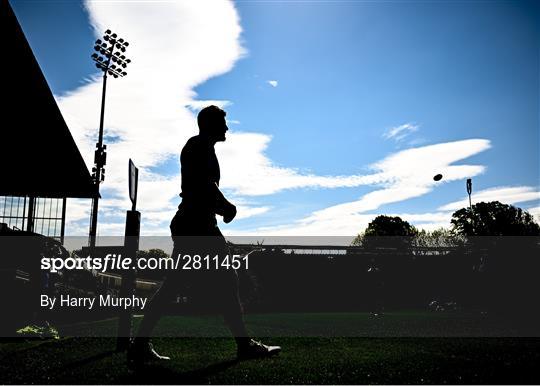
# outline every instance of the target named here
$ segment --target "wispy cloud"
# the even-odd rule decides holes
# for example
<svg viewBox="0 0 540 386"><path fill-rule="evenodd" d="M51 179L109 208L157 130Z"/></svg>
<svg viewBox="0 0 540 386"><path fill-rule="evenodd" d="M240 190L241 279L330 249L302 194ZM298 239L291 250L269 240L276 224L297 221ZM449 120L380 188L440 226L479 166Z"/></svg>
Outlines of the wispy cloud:
<svg viewBox="0 0 540 386"><path fill-rule="evenodd" d="M278 86L278 81L276 80L268 80L267 82L270 86L274 87L274 88Z"/></svg>
<svg viewBox="0 0 540 386"><path fill-rule="evenodd" d="M362 196L357 200L336 205L315 211L308 216L292 223L279 226L258 228L254 233L282 235L298 235L341 236L358 234L375 216L374 211L387 204L403 201L424 195L432 191L440 182L433 181L432 176L439 172L445 175L445 182L460 180L483 173L486 167L480 165L453 164L490 148L490 141L483 139L466 140L444 143L400 151L372 165L373 174L364 176L350 176L358 179L353 181L359 185L379 185L383 188L374 190ZM447 223L449 213L437 213L432 215L437 217L435 223L440 224Z"/></svg>
<svg viewBox="0 0 540 386"><path fill-rule="evenodd" d="M230 137L230 143L218 147L217 151L224 163L222 186L240 196L270 195L287 189L308 188L335 188L374 185L381 185L398 190L399 195L389 192L388 197L400 197L405 194L415 196L436 183L432 180L433 175L442 172L445 176L445 182L477 175L484 171L485 167L481 165L452 165L456 162L488 149L490 145L489 141L484 139L474 139L444 143L409 149L398 152L370 166L374 173L359 175L344 175L324 176L306 173L291 168L277 167L265 153L271 139L268 135L256 133L233 133ZM387 201L376 198L384 193L374 194L365 198L364 202Z"/></svg>
<svg viewBox="0 0 540 386"><path fill-rule="evenodd" d="M413 123L405 123L405 124L387 129L383 135L383 138L387 139L391 139L397 142L400 142L412 133L418 131L419 126Z"/></svg>
<svg viewBox="0 0 540 386"><path fill-rule="evenodd" d="M513 204L534 201L540 201L540 192L538 187L523 186L511 187L501 186L503 187L498 187L486 189L476 192L473 191L471 198L472 203L495 201L499 201L506 204ZM468 196L465 196L460 200L452 202L438 208L440 210L454 211L469 205Z"/></svg>
<svg viewBox="0 0 540 386"><path fill-rule="evenodd" d="M534 207L530 207L526 209L534 218L536 221L536 222L540 223L540 206L536 206Z"/></svg>

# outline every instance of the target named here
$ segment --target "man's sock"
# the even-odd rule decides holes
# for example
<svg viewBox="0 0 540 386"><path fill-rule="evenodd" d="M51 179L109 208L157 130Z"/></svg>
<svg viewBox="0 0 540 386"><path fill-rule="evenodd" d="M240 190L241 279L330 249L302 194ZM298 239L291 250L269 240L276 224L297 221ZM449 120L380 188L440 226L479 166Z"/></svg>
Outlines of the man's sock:
<svg viewBox="0 0 540 386"><path fill-rule="evenodd" d="M238 349L242 349L248 347L251 340L251 338L244 336L240 337L235 337L235 339Z"/></svg>
<svg viewBox="0 0 540 386"><path fill-rule="evenodd" d="M134 340L134 345L136 348L140 348L144 347L148 345L150 341L149 337L145 337L137 336Z"/></svg>

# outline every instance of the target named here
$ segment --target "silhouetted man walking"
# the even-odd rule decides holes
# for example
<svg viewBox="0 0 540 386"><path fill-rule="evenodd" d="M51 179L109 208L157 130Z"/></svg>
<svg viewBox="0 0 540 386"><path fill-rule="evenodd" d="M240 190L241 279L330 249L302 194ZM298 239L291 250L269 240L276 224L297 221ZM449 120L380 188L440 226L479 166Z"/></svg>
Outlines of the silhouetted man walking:
<svg viewBox="0 0 540 386"><path fill-rule="evenodd" d="M190 138L181 152L182 201L170 225L174 246L172 257L191 253L201 255L209 253L213 256L217 255L221 258L228 254L227 244L217 225L216 214L223 216L225 224L231 222L236 215L236 207L227 200L219 189L220 171L214 147L217 142L226 141L225 134L228 129L225 120L226 112L215 106L207 106L198 115L199 135ZM203 295L204 302L210 302L220 310L226 323L237 342L237 354L239 359L269 356L277 353L282 349L278 346L268 346L249 338L244 324L238 290L238 276L234 269L214 269L195 272L174 272L165 279L161 287L150 301L133 346L128 353L129 361L142 362L152 359L170 359L158 354L154 349L148 338L167 305L175 296L181 286L187 283L196 294Z"/></svg>

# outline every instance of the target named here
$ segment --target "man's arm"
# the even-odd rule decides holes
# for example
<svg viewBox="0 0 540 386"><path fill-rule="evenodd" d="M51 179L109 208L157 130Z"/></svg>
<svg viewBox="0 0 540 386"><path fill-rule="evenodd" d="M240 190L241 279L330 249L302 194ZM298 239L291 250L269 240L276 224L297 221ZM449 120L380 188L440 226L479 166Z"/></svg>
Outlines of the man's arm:
<svg viewBox="0 0 540 386"><path fill-rule="evenodd" d="M213 194L216 198L216 206L215 213L222 216L225 223L229 223L233 220L237 213L236 206L231 203L226 199L215 181L212 185Z"/></svg>

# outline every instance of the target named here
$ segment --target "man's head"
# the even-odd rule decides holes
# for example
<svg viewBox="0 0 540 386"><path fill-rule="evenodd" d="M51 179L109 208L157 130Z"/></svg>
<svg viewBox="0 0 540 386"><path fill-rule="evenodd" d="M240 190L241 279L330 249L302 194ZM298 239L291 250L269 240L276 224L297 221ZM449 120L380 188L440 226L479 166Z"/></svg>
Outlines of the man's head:
<svg viewBox="0 0 540 386"><path fill-rule="evenodd" d="M216 142L221 141L225 141L225 134L228 129L227 125L225 120L226 112L218 107L213 105L211 105L202 109L199 113L197 118L200 134L207 136Z"/></svg>

